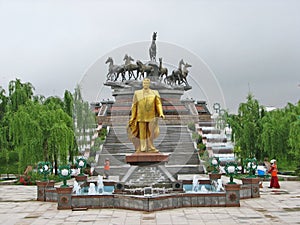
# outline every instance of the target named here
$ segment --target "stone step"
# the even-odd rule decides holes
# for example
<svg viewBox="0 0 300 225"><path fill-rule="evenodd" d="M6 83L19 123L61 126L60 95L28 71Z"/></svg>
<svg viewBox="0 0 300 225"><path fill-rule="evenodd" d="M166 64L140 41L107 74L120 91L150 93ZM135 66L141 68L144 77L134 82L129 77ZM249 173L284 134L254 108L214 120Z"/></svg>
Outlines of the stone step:
<svg viewBox="0 0 300 225"><path fill-rule="evenodd" d="M169 156L168 165L188 165L186 164L199 165L200 163L200 159L199 161L198 153L187 154L179 153L174 153Z"/></svg>
<svg viewBox="0 0 300 225"><path fill-rule="evenodd" d="M131 167L128 165L124 166L115 167L115 166L110 168L109 174L113 176L119 176L119 180L121 180L122 176L123 178L129 169ZM104 170L103 166L97 166L99 167L95 167L95 172L99 175L104 175Z"/></svg>
<svg viewBox="0 0 300 225"><path fill-rule="evenodd" d="M180 135L174 136L176 135L172 136L167 135L165 136L161 135L154 141L159 141L159 142L163 141L167 142L178 141L178 140L183 141L190 141L191 139L190 135L184 135L178 136ZM111 143L131 143L131 141L126 137L127 138L113 137L107 137L104 144Z"/></svg>
<svg viewBox="0 0 300 225"><path fill-rule="evenodd" d="M180 142L182 143L162 143L158 144L154 143L154 144L158 150L162 153L176 152L185 153L192 153L195 151L194 144L185 142ZM134 153L134 147L128 147L128 146L116 143L115 145L105 145L102 150L102 153L107 154L115 154L122 153L127 154Z"/></svg>
<svg viewBox="0 0 300 225"><path fill-rule="evenodd" d="M195 148L194 149L194 144L190 142L163 142L157 145L156 145L158 149L162 152L186 152L190 153L194 152Z"/></svg>
<svg viewBox="0 0 300 225"><path fill-rule="evenodd" d="M129 153L135 150L134 149L134 148L132 144L125 145L120 143L114 143L116 144L111 143L111 144L104 145L102 149L103 152L108 151L106 152L115 153Z"/></svg>
<svg viewBox="0 0 300 225"><path fill-rule="evenodd" d="M233 149L231 148L225 148L227 149L223 148L225 149L212 149L213 153L216 154L228 154L233 153Z"/></svg>
<svg viewBox="0 0 300 225"><path fill-rule="evenodd" d="M160 152L165 154L169 154L169 161L167 164L173 166L171 170L174 171L179 171L182 173L189 173L193 172L199 173L199 167L200 163L199 160L198 155L195 151L195 147L191 137L191 133L186 126L160 126L160 136L155 140L154 144ZM113 166L117 166L122 167L126 166L125 158L127 154L131 154L135 152L134 147L127 135L126 127L121 126L110 127L109 132L99 157L98 165L103 167L105 158L110 158L111 164ZM123 173L115 169L110 171L114 175L124 176L125 173ZM182 168L181 164L182 165L188 165L191 167ZM151 175L149 175L148 180L151 180ZM137 173L139 175L131 175L134 176L142 176ZM115 173L119 173L121 174L114 174ZM138 179L137 177L134 179Z"/></svg>
<svg viewBox="0 0 300 225"><path fill-rule="evenodd" d="M204 169L203 166L199 165L192 165L188 166L184 165L175 165L173 166L166 166L166 168L177 180L177 174L199 174L204 173Z"/></svg>
<svg viewBox="0 0 300 225"><path fill-rule="evenodd" d="M99 155L98 164L96 165L101 166L103 166L105 161L106 158L107 160L107 157L110 161L110 165L113 166L122 166L127 165L125 161L125 159L126 155L124 154L101 154Z"/></svg>
<svg viewBox="0 0 300 225"><path fill-rule="evenodd" d="M143 167L136 167L136 168L128 178L127 177L126 184L129 185L146 186L150 186L161 183L168 183L171 181L170 180L166 174L157 166L145 166Z"/></svg>

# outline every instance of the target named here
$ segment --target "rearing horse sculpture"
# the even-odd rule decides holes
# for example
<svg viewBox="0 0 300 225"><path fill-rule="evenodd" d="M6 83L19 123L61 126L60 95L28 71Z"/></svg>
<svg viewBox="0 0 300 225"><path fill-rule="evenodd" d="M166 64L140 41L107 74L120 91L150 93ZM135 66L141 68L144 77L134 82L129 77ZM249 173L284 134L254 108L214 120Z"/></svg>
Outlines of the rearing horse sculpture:
<svg viewBox="0 0 300 225"><path fill-rule="evenodd" d="M186 86L188 85L187 78L189 72L188 68L192 67L190 64L186 63L185 63L182 69L181 82L181 83L184 82Z"/></svg>
<svg viewBox="0 0 300 225"><path fill-rule="evenodd" d="M156 61L156 43L155 43L157 35L157 32L153 32L152 41L151 45L149 49L150 60L155 61Z"/></svg>

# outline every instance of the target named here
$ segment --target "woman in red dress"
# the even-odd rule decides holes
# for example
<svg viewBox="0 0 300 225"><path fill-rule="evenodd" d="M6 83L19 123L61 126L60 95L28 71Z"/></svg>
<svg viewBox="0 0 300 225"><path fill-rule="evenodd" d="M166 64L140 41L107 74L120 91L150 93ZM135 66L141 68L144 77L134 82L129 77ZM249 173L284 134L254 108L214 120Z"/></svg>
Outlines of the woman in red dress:
<svg viewBox="0 0 300 225"><path fill-rule="evenodd" d="M271 166L268 172L269 173L271 173L271 179L269 188L280 188L280 186L278 180L277 172L278 172L277 168L276 161L277 160L273 159L270 161L271 165Z"/></svg>

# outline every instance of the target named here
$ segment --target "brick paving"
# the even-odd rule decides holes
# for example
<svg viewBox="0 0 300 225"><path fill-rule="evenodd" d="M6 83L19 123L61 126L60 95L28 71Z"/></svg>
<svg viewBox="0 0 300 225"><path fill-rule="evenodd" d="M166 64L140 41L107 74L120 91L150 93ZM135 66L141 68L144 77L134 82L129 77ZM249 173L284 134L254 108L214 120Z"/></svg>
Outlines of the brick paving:
<svg viewBox="0 0 300 225"><path fill-rule="evenodd" d="M19 225L33 224L42 225L62 224L66 225L81 224L87 225L91 224L112 225L186 225L212 224L214 225L223 224L300 224L300 181L280 181L281 189L267 189L269 182L263 182L263 188L260 189L262 197L258 198L241 200L241 207L205 207L183 208L153 212L148 212L114 209L90 209L85 211L57 210L57 203L45 202L36 201L37 193L35 186L0 185L0 225L10 225L14 224Z"/></svg>

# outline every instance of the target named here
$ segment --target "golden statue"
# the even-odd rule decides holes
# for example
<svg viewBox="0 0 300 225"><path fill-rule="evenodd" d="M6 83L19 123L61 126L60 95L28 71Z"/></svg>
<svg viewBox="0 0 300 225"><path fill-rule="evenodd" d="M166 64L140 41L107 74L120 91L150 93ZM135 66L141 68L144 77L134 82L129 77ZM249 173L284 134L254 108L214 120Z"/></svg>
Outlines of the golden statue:
<svg viewBox="0 0 300 225"><path fill-rule="evenodd" d="M136 153L145 152L159 152L154 146L152 141L159 136L158 117L165 118L163 113L161 100L158 91L150 89L150 79L146 78L143 81L143 89L135 91L132 104L131 111L131 117L129 121L128 130L129 137L133 143L135 147Z"/></svg>

